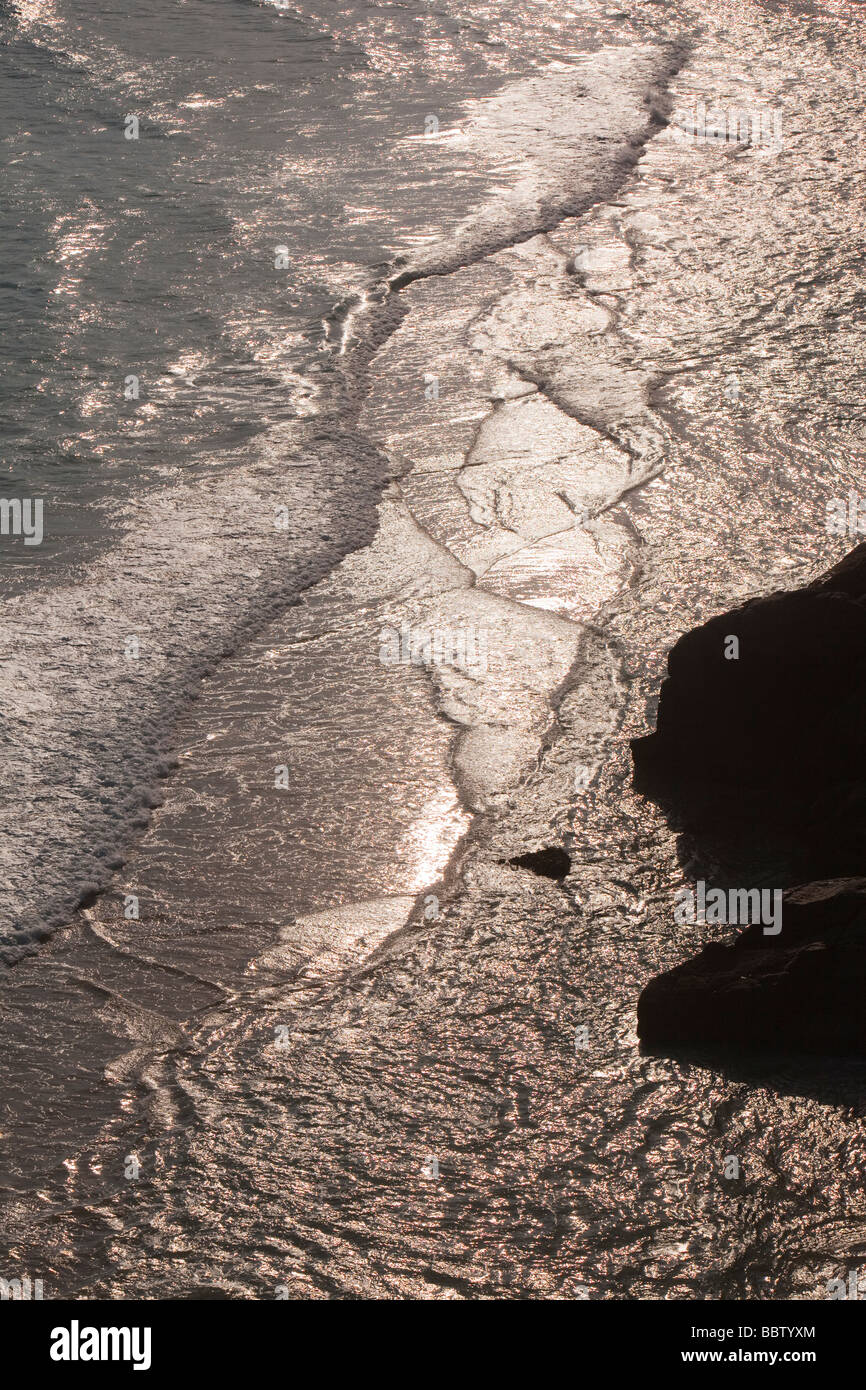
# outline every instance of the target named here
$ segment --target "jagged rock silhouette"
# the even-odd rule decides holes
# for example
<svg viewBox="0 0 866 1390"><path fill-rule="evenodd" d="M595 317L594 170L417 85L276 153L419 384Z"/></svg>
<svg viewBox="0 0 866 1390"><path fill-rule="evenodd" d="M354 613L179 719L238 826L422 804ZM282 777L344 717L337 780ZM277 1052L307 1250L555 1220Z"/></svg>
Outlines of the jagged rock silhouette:
<svg viewBox="0 0 866 1390"><path fill-rule="evenodd" d="M653 979L644 990L638 1003L638 1031L643 1042L654 1047L713 1045L735 1050L772 1048L788 1051L866 1053L866 877L866 805L866 545L861 545L836 567L803 590L757 599L686 634L671 651L654 734L632 741L635 789L658 803L683 836L684 858L715 867L715 880L752 888L777 875L773 887L785 887L781 933L770 938L759 924L749 925L733 943L710 942L698 956Z"/></svg>

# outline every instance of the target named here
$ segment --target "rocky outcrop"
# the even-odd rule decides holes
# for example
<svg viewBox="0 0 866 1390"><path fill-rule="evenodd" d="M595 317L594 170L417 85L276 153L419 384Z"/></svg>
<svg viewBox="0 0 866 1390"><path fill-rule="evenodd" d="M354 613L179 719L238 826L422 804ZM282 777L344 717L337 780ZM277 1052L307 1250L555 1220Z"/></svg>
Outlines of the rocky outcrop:
<svg viewBox="0 0 866 1390"><path fill-rule="evenodd" d="M866 544L807 589L756 600L685 635L671 651L659 703L657 732L632 742L635 789L660 804L681 835L681 855L721 886L784 888L781 932L770 937L759 924L747 927L732 943L710 942L698 956L649 982L638 1003L638 1032L647 1045L866 1054L866 879L855 876L866 872Z"/></svg>
<svg viewBox="0 0 866 1390"><path fill-rule="evenodd" d="M642 992L638 1005L638 1033L643 1043L654 1048L707 1046L735 1051L756 1050L866 1054L866 879L807 885L784 896L783 929L778 938L764 936L761 926L750 926L730 945L711 941L697 957L653 979Z"/></svg>

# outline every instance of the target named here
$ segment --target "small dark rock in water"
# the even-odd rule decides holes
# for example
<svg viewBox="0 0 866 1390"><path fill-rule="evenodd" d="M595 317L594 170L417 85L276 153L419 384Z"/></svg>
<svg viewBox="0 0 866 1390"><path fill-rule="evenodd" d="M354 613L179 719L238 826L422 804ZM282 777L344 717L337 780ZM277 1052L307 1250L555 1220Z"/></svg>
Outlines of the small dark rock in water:
<svg viewBox="0 0 866 1390"><path fill-rule="evenodd" d="M836 567L806 589L753 601L686 634L671 651L660 697L656 734L632 741L635 789L659 803L685 837L689 853L712 863L720 844L726 847L725 880L740 887L802 885L785 892L779 936L766 935L760 924L749 926L733 944L710 943L697 957L652 980L638 1000L638 1033L646 1044L866 1054L866 880L849 876L866 873L866 545L861 545ZM784 866L776 880L766 878L766 863Z"/></svg>
<svg viewBox="0 0 866 1390"><path fill-rule="evenodd" d="M558 881L564 880L570 870L571 865L570 856L560 847L548 847L540 851L530 852L514 857L508 861L511 866L528 869L537 874Z"/></svg>

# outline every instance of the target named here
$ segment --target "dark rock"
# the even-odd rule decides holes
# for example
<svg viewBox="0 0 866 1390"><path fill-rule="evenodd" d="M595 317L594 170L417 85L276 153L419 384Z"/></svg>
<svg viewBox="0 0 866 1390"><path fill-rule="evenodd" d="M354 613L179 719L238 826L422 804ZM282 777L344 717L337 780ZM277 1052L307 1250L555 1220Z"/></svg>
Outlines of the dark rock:
<svg viewBox="0 0 866 1390"><path fill-rule="evenodd" d="M509 864L515 867L526 868L539 875L558 881L564 880L570 870L571 865L570 856L560 847L548 847L540 851L528 852L510 859Z"/></svg>
<svg viewBox="0 0 866 1390"><path fill-rule="evenodd" d="M652 1048L700 1045L734 1050L757 1049L791 1052L866 1052L866 1013L861 1006L866 986L866 878L809 884L784 894L781 932L778 937L766 937L760 924L750 926L731 944L709 943L697 957L655 978L643 991L638 1002L638 1033L643 1043Z"/></svg>
<svg viewBox="0 0 866 1390"><path fill-rule="evenodd" d="M866 861L866 603L849 591L866 579L866 547L859 547L859 566L839 571L839 590L833 588L833 572L808 590L756 600L714 619L680 639L669 655L668 676L661 688L656 734L632 741L635 789L673 810L681 827L701 832L736 822L799 836L814 846L815 835L833 842L838 829ZM739 643L738 659L726 658L726 645L733 636Z"/></svg>
<svg viewBox="0 0 866 1390"><path fill-rule="evenodd" d="M866 873L866 545L806 589L753 601L686 634L671 651L660 696L656 733L632 741L635 789L659 803L682 836L681 854L719 886L786 888L780 935L767 937L760 923L749 927L731 944L711 943L695 958L652 980L638 1000L638 1033L647 1045L866 1054L866 878L850 877Z"/></svg>
<svg viewBox="0 0 866 1390"><path fill-rule="evenodd" d="M638 1032L643 1043L652 1049L697 1046L737 1051L756 1049L792 1053L866 1054L866 1013L861 1006L866 986L866 940L859 946L834 947L819 940L788 950L776 948L739 951L736 946L709 945L697 958L653 980L642 993L638 1006Z"/></svg>

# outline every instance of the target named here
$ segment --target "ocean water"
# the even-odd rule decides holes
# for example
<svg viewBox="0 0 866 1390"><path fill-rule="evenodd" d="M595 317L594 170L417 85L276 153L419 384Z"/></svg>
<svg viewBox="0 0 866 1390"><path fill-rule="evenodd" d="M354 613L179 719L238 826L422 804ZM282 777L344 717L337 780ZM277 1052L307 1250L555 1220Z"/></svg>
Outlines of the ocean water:
<svg viewBox="0 0 866 1390"><path fill-rule="evenodd" d="M140 824L175 748L169 725L207 667L374 533L378 491L402 469L358 423L367 358L403 311L390 287L404 263L431 274L442 256L469 259L496 242L529 234L537 214L554 219L571 193L548 168L538 128L528 152L501 96L494 129L454 124L469 102L540 66L566 104L572 84L561 55L600 46L605 20L574 11L567 36L538 9L538 52L514 52L514 19L491 34L460 17L394 8L302 9L232 2L136 8L128 15L84 5L14 4L7 14L5 143L11 272L4 288L9 324L3 413L7 496L43 504L43 544L6 534L0 552L9 638L4 666L5 733L12 785L2 860L9 888L0 917L0 949L8 960L66 919L78 900L106 882L125 837ZM491 226L480 212L457 233L486 192ZM608 182L613 161L598 159L594 179ZM566 113L558 147L568 144Z"/></svg>
<svg viewBox="0 0 866 1390"><path fill-rule="evenodd" d="M810 1297L861 1254L862 1067L679 1061L642 1056L633 1029L642 984L697 948L700 929L673 924L671 901L684 873L674 835L629 789L628 737L650 728L667 649L695 622L752 595L804 582L855 543L827 535L825 503L861 484L863 150L856 89L865 17L855 3L298 5L148 2L129 16L99 5L23 2L6 6L4 109L7 339L2 418L9 496L44 498L44 544L2 537L4 763L1 1036L5 1108L0 1150L6 1278L26 1270L54 1297ZM564 844L573 864L562 888L506 863L516 853ZM757 113L750 140L701 139L703 109ZM395 662L393 636L409 632L428 657ZM473 660L434 659L432 639L461 647Z"/></svg>

